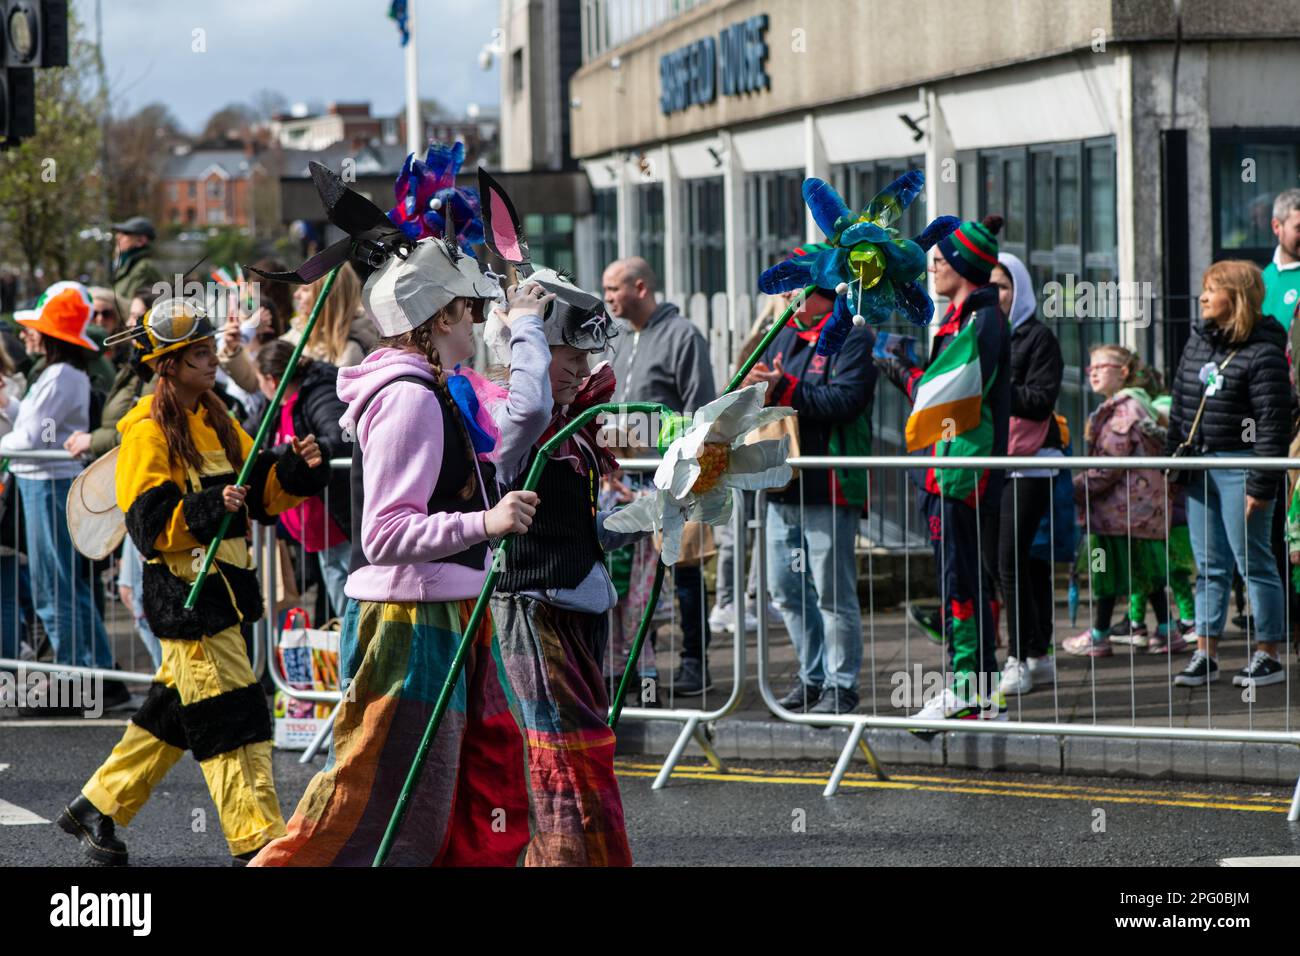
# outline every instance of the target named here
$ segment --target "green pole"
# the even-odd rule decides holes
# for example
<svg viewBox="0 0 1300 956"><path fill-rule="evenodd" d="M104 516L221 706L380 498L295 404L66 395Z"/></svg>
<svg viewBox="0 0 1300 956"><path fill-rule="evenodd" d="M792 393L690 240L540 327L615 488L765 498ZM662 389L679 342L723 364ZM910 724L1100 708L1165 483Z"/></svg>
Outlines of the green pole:
<svg viewBox="0 0 1300 956"><path fill-rule="evenodd" d="M654 580L646 608L643 613L629 658L614 701L608 723L611 730L616 729L623 707L623 702L631 677L633 667L638 658L649 629L650 620L660 597L666 567L661 559L656 567Z"/></svg>
<svg viewBox="0 0 1300 956"><path fill-rule="evenodd" d="M236 484L243 487L248 480L255 461L277 415L285 390L292 379L302 352L310 336L325 301L332 288L340 267L335 267L327 276L298 342L294 348L282 377L260 425L250 450L241 468ZM192 609L214 561L217 550L224 537L233 516L228 510L223 517L218 530L208 547L201 567L184 603L184 609Z"/></svg>
<svg viewBox="0 0 1300 956"><path fill-rule="evenodd" d="M419 778L430 748L463 668L474 635L482 620L497 577L513 537L507 535L498 546L483 586L465 627L461 640L407 776L372 866L379 867L385 863L407 811L411 795ZM663 413L667 409L656 403L606 403L589 408L567 424L541 446L522 486L522 490L534 490L547 461L557 447L599 414L609 412L630 412Z"/></svg>

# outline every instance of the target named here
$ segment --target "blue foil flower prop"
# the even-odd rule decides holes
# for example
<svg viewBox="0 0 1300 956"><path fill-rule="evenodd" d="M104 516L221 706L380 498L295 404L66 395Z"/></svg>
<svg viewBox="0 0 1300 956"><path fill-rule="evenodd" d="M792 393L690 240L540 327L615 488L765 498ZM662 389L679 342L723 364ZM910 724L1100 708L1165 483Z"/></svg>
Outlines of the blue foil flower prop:
<svg viewBox="0 0 1300 956"><path fill-rule="evenodd" d="M443 238L450 215L458 244L468 255L475 256L472 247L484 241L480 202L477 190L471 187L457 188L454 181L465 159L465 144L458 142L451 146L431 144L423 161L418 159L414 153L408 155L394 187L397 204L388 213L389 219L413 240L434 237Z"/></svg>
<svg viewBox="0 0 1300 956"><path fill-rule="evenodd" d="M787 259L766 270L759 279L759 290L768 294L790 292L811 285L835 292L835 306L819 337L816 349L818 355L836 355L853 325L881 324L900 314L915 325L928 325L935 309L923 282L927 250L961 225L957 216L936 217L915 239L899 239L894 224L924 186L924 173L916 169L905 173L874 197L861 214L852 213L832 186L819 178L805 178L801 193L817 224L827 237L827 247L807 255Z"/></svg>

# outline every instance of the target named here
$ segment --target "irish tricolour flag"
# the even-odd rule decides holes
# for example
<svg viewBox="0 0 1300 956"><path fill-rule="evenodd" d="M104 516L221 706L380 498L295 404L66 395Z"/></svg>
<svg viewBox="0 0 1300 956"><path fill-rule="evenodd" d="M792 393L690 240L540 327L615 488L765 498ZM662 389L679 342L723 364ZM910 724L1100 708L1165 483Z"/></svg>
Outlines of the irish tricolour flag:
<svg viewBox="0 0 1300 956"><path fill-rule="evenodd" d="M981 416L982 382L974 321L966 325L917 382L914 394L913 409L906 426L907 450L913 452L954 437L979 425Z"/></svg>

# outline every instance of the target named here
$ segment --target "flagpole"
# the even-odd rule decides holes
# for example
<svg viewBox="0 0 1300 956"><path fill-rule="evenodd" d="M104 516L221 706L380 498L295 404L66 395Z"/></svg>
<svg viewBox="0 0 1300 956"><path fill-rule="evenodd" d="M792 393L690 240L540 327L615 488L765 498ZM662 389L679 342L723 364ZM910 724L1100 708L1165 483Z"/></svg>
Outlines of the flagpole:
<svg viewBox="0 0 1300 956"><path fill-rule="evenodd" d="M416 13L417 0L407 0L407 27L409 39L406 45L406 106L407 152L422 155L425 147L418 91L417 17Z"/></svg>

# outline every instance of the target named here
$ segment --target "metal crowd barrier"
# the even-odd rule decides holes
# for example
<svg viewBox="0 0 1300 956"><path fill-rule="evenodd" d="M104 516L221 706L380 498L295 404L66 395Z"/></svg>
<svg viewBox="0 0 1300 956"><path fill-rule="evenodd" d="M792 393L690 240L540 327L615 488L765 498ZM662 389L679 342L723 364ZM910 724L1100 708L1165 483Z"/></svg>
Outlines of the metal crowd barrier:
<svg viewBox="0 0 1300 956"><path fill-rule="evenodd" d="M124 622L134 632L132 618L115 594L103 596L104 582L93 563L79 554L68 540L68 554L55 557L69 562L73 570L74 589L79 590L84 582L93 606L88 620L82 614L77 593L69 596L56 581L53 593L44 597L54 605L55 630L65 633L49 634L36 612L36 605L43 600L30 581L31 559L25 544L27 525L37 520L50 527L65 513L66 501L50 499L48 512L34 516L35 502L19 503L18 477L10 471L3 474L5 525L12 514L12 532L0 536L0 560L11 566L3 567L5 602L13 605L3 609L0 625L9 633L15 649L15 657L4 656L0 644L0 668L18 671L63 674L76 677L149 684L156 673L141 642L133 634L127 644L127 660L115 660L117 668L23 658L19 653L26 642L33 653L42 648L27 641L42 632L49 645L50 654L77 662L90 641L89 654L95 656L94 618L98 618L105 630L111 655L114 635ZM1 456L12 462L52 462L73 460L69 453L63 449L11 451ZM117 580L117 556L106 559L108 578ZM24 607L24 597L31 600L30 607ZM66 641L68 647L55 647ZM103 611L98 608L102 596Z"/></svg>
<svg viewBox="0 0 1300 956"><path fill-rule="evenodd" d="M736 623L732 657L732 690L724 701L716 707L708 708L708 690L701 694L700 707L624 707L621 719L681 722L683 726L652 785L654 791L664 787L689 742L694 739L713 768L722 772L725 768L713 745L713 723L733 713L741 703L746 681L745 593L746 589L745 531L746 527L743 493L733 488L732 528L736 543L733 576L734 611ZM655 471L659 464L659 459L625 459L618 462L625 472L642 473ZM700 607L702 636L706 643L709 638L708 601L703 599ZM676 631L676 596L674 592L669 615L670 634ZM612 649L606 653L606 674L618 678L622 672L612 670L613 656ZM670 679L667 698L674 703L676 698ZM666 658L670 661L676 656L671 645ZM657 688L658 698L663 699L662 688ZM665 575L665 580L673 574L670 568ZM704 584L705 596L708 589L706 580Z"/></svg>
<svg viewBox="0 0 1300 956"><path fill-rule="evenodd" d="M1093 688L1093 711L1090 723L1070 723L1060 720L1059 701L1054 701L1054 720L921 720L909 715L882 716L874 693L871 713L801 715L781 708L771 687L771 622L768 609L767 493L758 493L755 520L746 522L741 493L735 492L733 522L736 543L733 588L736 627L733 642L731 691L722 702L711 708L707 691L693 707L627 707L623 719L679 722L683 726L652 786L663 788L689 742L695 739L714 768L724 769L712 743L712 724L738 710L746 685L746 528L754 530L758 577L758 688L766 708L785 721L818 726L841 725L850 731L824 792L828 797L838 790L855 752L861 751L874 771L883 778L886 772L863 736L868 728L894 728L938 733L952 731L993 734L1038 734L1071 737L1300 744L1300 732L1291 728L1290 581L1283 579L1285 630L1281 643L1286 674L1283 729L1255 729L1253 698L1249 703L1249 728L1216 728L1208 685L1205 689L1207 727L1173 726L1173 684L1168 685L1168 725L1138 722L1133 659L1129 661L1130 709L1128 725L1098 723L1096 708L1097 659L1088 662ZM892 472L919 468L1015 470L1059 467L1057 482L1082 469L1178 469L1196 472L1244 469L1276 471L1300 467L1300 460L1281 458L1010 458L921 459L907 456L874 457L799 457L789 462L801 472L796 482L804 482L807 474L835 468L863 470L879 469ZM252 548L255 566L261 568L266 614L256 626L252 663L256 675L266 666L276 687L296 699L337 704L343 692L293 689L278 665L277 643L280 630L275 598L279 573L276 529L254 524ZM0 667L148 684L155 674L139 640L132 636L126 661L114 667L71 665L12 657L0 658ZM13 563L2 571L14 597L13 640L24 639L18 597L22 561L18 556L25 521L31 520L12 494L7 500L13 515L13 539L0 541L0 558ZM866 612L870 679L877 680L874 592ZM126 612L116 600L105 600L104 623L112 638ZM70 460L64 451L13 452L12 460ZM72 660L88 635L74 607L71 622ZM308 762L329 737L333 714L301 759ZM638 459L619 462L626 472L653 471L658 460ZM911 670L911 623L904 617L905 668ZM910 551L903 552L906 606L910 604ZM1300 820L1300 784L1298 780L1288 820ZM676 702L671 678L658 684L657 694ZM708 600L700 602L701 634L708 636ZM611 645L606 656L606 676L615 678L615 650ZM668 600L670 633L677 631L676 600ZM101 578L90 565L88 586L102 589ZM1057 647L1055 586L1053 582L1053 648ZM947 677L947 646L941 646L940 668ZM1125 618L1126 602L1121 598L1115 605L1120 620ZM347 470L349 459L332 460L332 468ZM867 550L868 576L873 577L873 550ZM1176 670L1169 654L1166 678L1172 678ZM1285 508L1289 500L1280 493L1274 507ZM659 658L671 661L675 655L672 645ZM1053 693L1059 694L1059 669L1053 679ZM69 557L80 567L86 562L73 552ZM851 540L849 560L856 561Z"/></svg>
<svg viewBox="0 0 1300 956"><path fill-rule="evenodd" d="M826 797L836 794L855 752L860 750L876 773L884 779L885 773L863 736L868 728L888 728L939 733L956 731L992 734L1042 734L1063 737L1095 737L1176 741L1206 741L1300 745L1300 732L1291 728L1290 580L1283 579L1285 628L1280 645L1286 674L1284 729L1253 729L1255 698L1250 698L1250 728L1173 727L1173 684L1169 684L1169 726L1142 724L1137 720L1132 656L1129 663L1130 687L1130 725L1097 723L1096 700L1097 658L1087 659L1093 683L1092 723L1068 723L1060 720L1059 700L1055 701L1053 721L969 719L920 720L913 716L882 716L873 693L872 713L816 714L795 713L781 707L771 685L771 637L766 596L769 579L767 546L767 493L759 493L756 509L759 590L758 685L764 704L783 721L821 727L837 725L849 727L849 736L824 790ZM823 472L831 468L852 469L869 469L996 469L1004 471L1058 468L1058 480L1069 480L1070 473L1094 468L1208 471L1213 470L1257 470L1278 471L1300 467L1300 459L1210 457L1206 458L1030 457L922 458L905 456L874 457L796 457L789 462L801 471L796 481L803 482L805 472ZM868 674L876 687L874 594L866 614L872 662ZM1056 662L1061 660L1056 630L1055 556L1052 563L1052 646ZM950 676L946 642L942 646L926 641L925 646L940 654L945 687ZM904 616L904 643L909 677L911 672L910 621ZM1298 780L1288 820L1300 820L1300 784ZM1116 603L1116 611L1127 620L1128 598L1126 592ZM1193 690L1206 693L1207 723L1213 723L1208 684ZM1175 622L1170 590L1166 531L1166 596ZM910 605L910 561L905 570L906 607ZM1173 655L1166 655L1168 679L1175 675ZM1289 499L1281 490L1274 506L1285 508ZM1059 668L1053 678L1054 693L1060 692ZM868 550L868 575L873 578L872 551ZM854 542L849 542L849 560L856 561ZM1230 670L1221 660L1221 677ZM800 528L803 523L801 484ZM1085 518L1092 517L1085 500ZM1012 639L1003 655L1012 651ZM1054 508L1049 497L1048 515Z"/></svg>
<svg viewBox="0 0 1300 956"><path fill-rule="evenodd" d="M157 672L136 629L133 618L116 592L119 575L119 557L116 553L101 563L109 581L114 582L114 594L103 596L103 610L93 610L105 629L111 653L126 629L125 660L116 659L117 667L88 666L47 660L0 656L0 668L22 672L40 672L94 680L115 680L130 684L151 684ZM12 597L12 610L5 608L3 626L12 625L12 640L18 649L36 634L37 622L43 632L46 624L35 613L40 598L30 583L23 587L19 576L30 576L31 557L26 553L24 527L32 519L27 513L34 505L20 503L16 485L18 477L8 472L2 479L6 486L5 507L13 516L13 534L0 535L0 558L13 564L3 570L5 588ZM57 635L71 644L66 654L55 653L55 636L45 633L51 654L78 660L85 641L93 641L93 621L83 620L74 597L67 607L56 610L56 627L66 626L70 633ZM93 563L78 553L69 541L68 559L75 568L84 568L92 602L98 605L96 593L105 590L105 580ZM4 455L11 461L71 461L73 456L61 450L12 451ZM265 621L258 621L251 664L255 675L260 677L265 666ZM262 538L273 537L264 526L253 524L252 554L260 555ZM66 502L51 500L51 513L40 515L43 522L54 523L54 508L65 514ZM56 607L68 598L56 587L51 599ZM31 595L32 607L24 609L22 598ZM76 571L75 586L83 582Z"/></svg>

